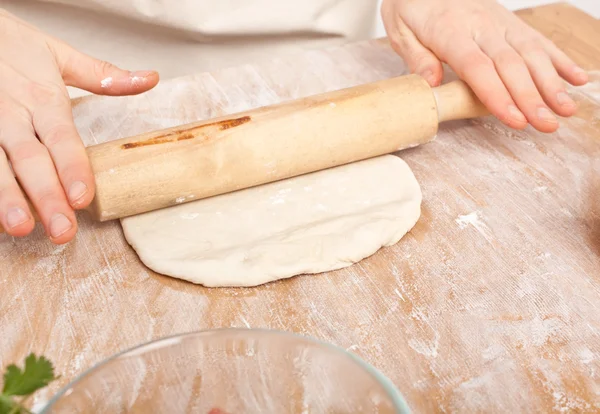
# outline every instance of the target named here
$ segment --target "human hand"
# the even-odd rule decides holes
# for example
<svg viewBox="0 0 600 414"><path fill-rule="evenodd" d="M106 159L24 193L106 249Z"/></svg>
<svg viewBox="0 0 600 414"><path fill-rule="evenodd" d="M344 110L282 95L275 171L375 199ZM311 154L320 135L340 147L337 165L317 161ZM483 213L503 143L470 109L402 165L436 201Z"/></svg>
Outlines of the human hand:
<svg viewBox="0 0 600 414"><path fill-rule="evenodd" d="M78 230L74 210L87 207L94 197L95 189L93 173L83 144L74 125L70 101L66 85L105 95L128 95L142 93L158 84L158 73L150 71L129 72L79 52L59 40L47 35L0 8L0 222L9 235L22 236L29 234L35 226L33 215L17 183L18 181L35 208L50 240L58 245L70 241Z"/></svg>
<svg viewBox="0 0 600 414"><path fill-rule="evenodd" d="M577 106L567 93L563 79L574 85L584 85L588 79L587 74L549 40L529 26L494 0L383 0L381 11L383 22L393 48L407 63L411 71L424 77L432 87L440 85L443 75L442 61L447 63L461 79L465 81L491 113L507 125L516 129L525 128L528 123L541 132L554 132L558 127L558 121L552 112L567 118L575 113Z"/></svg>

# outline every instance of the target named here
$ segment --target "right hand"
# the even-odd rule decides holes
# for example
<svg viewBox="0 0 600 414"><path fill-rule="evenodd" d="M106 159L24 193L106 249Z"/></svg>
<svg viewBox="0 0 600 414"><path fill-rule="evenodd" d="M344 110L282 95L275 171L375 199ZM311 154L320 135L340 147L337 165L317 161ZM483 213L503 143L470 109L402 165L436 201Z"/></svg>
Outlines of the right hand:
<svg viewBox="0 0 600 414"><path fill-rule="evenodd" d="M17 182L18 181L36 210L50 240L57 244L67 243L76 235L77 227L74 210L86 208L94 198L95 188L94 178L85 149L74 124L70 100L66 85L86 90L92 93L106 95L130 95L145 92L158 84L158 73L153 71L129 72L81 53L59 40L45 34L0 8L0 222L7 233L13 236L25 236L33 230L35 224L32 212Z"/></svg>
<svg viewBox="0 0 600 414"><path fill-rule="evenodd" d="M588 82L588 75L551 41L528 25L495 0L383 0L381 9L383 22L393 48L407 63L411 71L424 77L432 87L440 85L444 73L442 63L447 63L461 79L465 81L491 113L508 126L517 129L523 129L529 124L539 131L548 133L556 131L559 125L555 114L565 117L573 116L578 106L570 97L564 81L579 86Z"/></svg>

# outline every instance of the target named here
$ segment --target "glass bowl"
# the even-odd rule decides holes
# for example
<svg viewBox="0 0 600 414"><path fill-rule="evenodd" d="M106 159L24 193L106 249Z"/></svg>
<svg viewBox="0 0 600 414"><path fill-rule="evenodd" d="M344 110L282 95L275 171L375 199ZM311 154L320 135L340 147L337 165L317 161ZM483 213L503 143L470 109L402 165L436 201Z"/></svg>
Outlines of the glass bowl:
<svg viewBox="0 0 600 414"><path fill-rule="evenodd" d="M336 413L410 413L407 404L391 382L374 368L355 356L335 346L298 335L277 331L254 329L220 329L185 334L161 339L127 350L104 361L85 372L57 393L40 412L45 414L82 413L199 413L204 414L279 413Z"/></svg>

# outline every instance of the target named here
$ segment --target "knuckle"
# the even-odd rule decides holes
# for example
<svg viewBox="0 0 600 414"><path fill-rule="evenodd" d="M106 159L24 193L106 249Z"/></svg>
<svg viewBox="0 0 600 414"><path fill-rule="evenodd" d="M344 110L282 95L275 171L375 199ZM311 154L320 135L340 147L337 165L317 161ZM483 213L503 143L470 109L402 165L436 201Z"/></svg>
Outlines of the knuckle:
<svg viewBox="0 0 600 414"><path fill-rule="evenodd" d="M88 163L87 165L87 160L78 158L79 159L73 159L66 163L57 164L56 167L57 172L62 181L70 181L81 180L87 183L89 181L93 181L93 176L90 168Z"/></svg>
<svg viewBox="0 0 600 414"><path fill-rule="evenodd" d="M436 44L433 44L432 51L446 61L450 60L454 56L459 56L461 61L473 54L472 40L467 38L463 35L454 31L450 31L439 39Z"/></svg>
<svg viewBox="0 0 600 414"><path fill-rule="evenodd" d="M7 186L0 182L0 203L3 204L9 199L10 195Z"/></svg>
<svg viewBox="0 0 600 414"><path fill-rule="evenodd" d="M116 68L114 65L109 62L100 60L95 63L94 67L95 75L98 77L104 78L110 75Z"/></svg>
<svg viewBox="0 0 600 414"><path fill-rule="evenodd" d="M404 54L404 41L403 37L395 33L393 35L389 36L389 38L390 44L393 50L400 54Z"/></svg>
<svg viewBox="0 0 600 414"><path fill-rule="evenodd" d="M434 39L433 35L434 35L436 29L435 28L436 24L429 19L423 23L423 24L421 28L421 36L425 42L430 43L432 39Z"/></svg>
<svg viewBox="0 0 600 414"><path fill-rule="evenodd" d="M50 84L46 84L35 82L31 82L28 87L30 96L31 96L36 104L41 105L46 105L65 101L65 94L63 90L56 85Z"/></svg>
<svg viewBox="0 0 600 414"><path fill-rule="evenodd" d="M40 138L45 145L49 148L54 147L64 142L69 139L73 136L73 129L70 125L66 124L56 124L48 129Z"/></svg>
<svg viewBox="0 0 600 414"><path fill-rule="evenodd" d="M541 36L542 37L538 37L538 41L541 48L548 53L551 53L556 51L560 51L560 49L556 46L558 45L548 38Z"/></svg>
<svg viewBox="0 0 600 414"><path fill-rule="evenodd" d="M7 99L0 97L0 113L5 120L7 118L6 114L8 117L12 116L12 112L14 111L14 103Z"/></svg>
<svg viewBox="0 0 600 414"><path fill-rule="evenodd" d="M416 52L411 55L411 66L416 70L431 66L432 62L431 57L425 53L420 53Z"/></svg>
<svg viewBox="0 0 600 414"><path fill-rule="evenodd" d="M391 47L401 56L406 60L412 59L414 53L411 49L410 44L405 36L400 34L396 34L390 38Z"/></svg>
<svg viewBox="0 0 600 414"><path fill-rule="evenodd" d="M515 91L512 95L514 100L520 108L525 111L531 111L538 106L545 104L541 96L539 91L534 87L528 87Z"/></svg>
<svg viewBox="0 0 600 414"><path fill-rule="evenodd" d="M8 186L4 184L0 183L0 205L5 206L10 203L14 196L12 192Z"/></svg>
<svg viewBox="0 0 600 414"><path fill-rule="evenodd" d="M17 165L25 161L45 157L49 155L46 149L42 144L37 141L31 140L26 141L22 141L12 145L7 148L7 151L12 164Z"/></svg>
<svg viewBox="0 0 600 414"><path fill-rule="evenodd" d="M40 206L44 204L51 203L55 203L60 201L60 197L58 192L52 189L48 188L44 188L37 191L33 196L31 201L35 204L34 205Z"/></svg>
<svg viewBox="0 0 600 414"><path fill-rule="evenodd" d="M19 191L13 178L12 182L4 178L0 182L0 203L4 205L11 202L20 197Z"/></svg>
<svg viewBox="0 0 600 414"><path fill-rule="evenodd" d="M435 14L425 20L422 26L422 34L430 41L434 41L437 39L446 39L449 37L461 32L462 25L458 22L462 21L462 16L458 15L456 10L453 6L443 5L441 9L437 10Z"/></svg>
<svg viewBox="0 0 600 414"><path fill-rule="evenodd" d="M426 37L430 43L441 43L449 47L453 47L453 42L457 40L461 35L459 30L455 27L453 23L444 24L436 23L425 29Z"/></svg>
<svg viewBox="0 0 600 414"><path fill-rule="evenodd" d="M432 20L437 22L438 23L448 23L456 21L456 17L455 14L457 13L455 8L450 6L444 5L439 9L435 15L435 18L431 19Z"/></svg>
<svg viewBox="0 0 600 414"><path fill-rule="evenodd" d="M2 136L1 131L7 128L7 124L22 123L27 124L31 124L31 118L29 112L22 106L18 104L13 100L4 98L0 95L0 136Z"/></svg>
<svg viewBox="0 0 600 414"><path fill-rule="evenodd" d="M558 77L549 77L545 78L541 77L539 81L539 91L542 92L542 91L552 96L556 96L556 94L563 90L563 84Z"/></svg>
<svg viewBox="0 0 600 414"><path fill-rule="evenodd" d="M539 106L545 106L544 102L539 92L536 88L532 88L524 91L515 96L515 100L526 108L533 108Z"/></svg>
<svg viewBox="0 0 600 414"><path fill-rule="evenodd" d="M535 38L530 38L522 41L519 48L521 49L523 53L536 53L534 54L544 53L544 46L541 41Z"/></svg>
<svg viewBox="0 0 600 414"><path fill-rule="evenodd" d="M499 29L499 25L496 19L491 16L490 15L489 11L481 8L477 8L474 10L470 10L468 16L471 20L475 30L480 29L497 31Z"/></svg>
<svg viewBox="0 0 600 414"><path fill-rule="evenodd" d="M466 54L462 64L459 65L457 69L457 73L460 77L464 77L469 78L473 74L484 73L488 73L495 70L495 66L493 61L487 56L482 53L475 51Z"/></svg>
<svg viewBox="0 0 600 414"><path fill-rule="evenodd" d="M493 59L496 64L500 66L506 67L510 67L518 65L522 65L525 63L523 59L520 55L515 52L511 50L504 50L497 54Z"/></svg>

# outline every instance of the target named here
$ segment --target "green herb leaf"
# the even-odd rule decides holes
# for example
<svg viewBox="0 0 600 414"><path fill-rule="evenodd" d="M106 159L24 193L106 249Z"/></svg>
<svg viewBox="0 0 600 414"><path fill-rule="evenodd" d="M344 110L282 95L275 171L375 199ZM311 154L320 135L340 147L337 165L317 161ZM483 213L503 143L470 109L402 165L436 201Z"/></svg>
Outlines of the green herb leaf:
<svg viewBox="0 0 600 414"><path fill-rule="evenodd" d="M10 414L13 410L15 406L15 403L13 402L7 397L0 395L0 414Z"/></svg>
<svg viewBox="0 0 600 414"><path fill-rule="evenodd" d="M54 369L52 364L49 360L42 356L38 357L32 353L25 360L25 365L23 370L13 364L8 366L4 376L4 385L2 393L5 396L27 396L46 386L52 381L56 379L54 375Z"/></svg>

